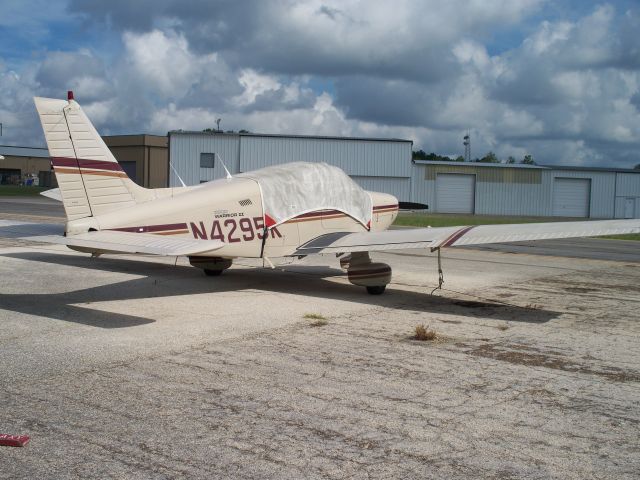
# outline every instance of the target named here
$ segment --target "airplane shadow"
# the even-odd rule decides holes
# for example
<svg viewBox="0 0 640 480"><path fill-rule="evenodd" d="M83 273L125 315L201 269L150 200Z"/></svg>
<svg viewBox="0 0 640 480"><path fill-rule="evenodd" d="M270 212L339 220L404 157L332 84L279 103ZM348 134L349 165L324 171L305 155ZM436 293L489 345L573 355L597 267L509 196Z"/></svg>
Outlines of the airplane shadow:
<svg viewBox="0 0 640 480"><path fill-rule="evenodd" d="M23 260L109 272L133 274L139 278L62 293L40 294L34 293L0 294L0 308L15 312L46 317L101 328L126 328L155 322L142 316L113 313L75 306L82 303L158 298L197 294L255 290L331 299L417 312L428 312L434 314L450 314L494 320L534 323L544 323L558 316L559 312L527 308L491 302L471 302L444 296L434 296L427 292L415 292L389 288L383 296L368 295L362 287L330 281L326 278L345 275L341 270L328 267L295 265L276 269L229 269L220 277L205 277L199 269L188 266L176 266L133 259L111 258L107 257L93 258L84 256L37 252L21 252L0 255Z"/></svg>

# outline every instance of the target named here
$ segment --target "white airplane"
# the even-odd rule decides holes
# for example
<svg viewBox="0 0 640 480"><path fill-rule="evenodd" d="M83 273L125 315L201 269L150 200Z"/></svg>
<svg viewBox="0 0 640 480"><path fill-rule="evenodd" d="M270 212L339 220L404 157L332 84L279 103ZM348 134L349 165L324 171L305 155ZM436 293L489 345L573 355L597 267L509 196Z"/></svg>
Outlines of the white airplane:
<svg viewBox="0 0 640 480"><path fill-rule="evenodd" d="M144 189L129 179L70 92L68 100L35 98L67 218L63 233L60 225L42 225L0 220L0 235L10 236L66 245L72 249L97 255L115 253L187 256L191 264L209 275L218 275L231 266L234 258L261 258L271 265L273 257L302 257L314 254L333 254L338 256L350 282L365 287L370 294L381 294L392 278L390 265L370 260L369 252L399 249L428 248L440 252L440 248L467 245L640 232L640 220L621 220L503 225L494 225L388 230L398 214L398 200L389 194L364 191L340 169L323 163L291 163L239 174L192 187Z"/></svg>

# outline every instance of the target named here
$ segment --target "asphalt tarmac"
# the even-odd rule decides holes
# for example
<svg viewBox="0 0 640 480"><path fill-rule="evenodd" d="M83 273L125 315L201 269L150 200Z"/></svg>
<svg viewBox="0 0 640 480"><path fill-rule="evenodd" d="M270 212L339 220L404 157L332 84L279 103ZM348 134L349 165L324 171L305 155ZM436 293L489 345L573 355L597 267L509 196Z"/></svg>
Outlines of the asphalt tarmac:
<svg viewBox="0 0 640 480"><path fill-rule="evenodd" d="M346 281L333 256L317 256L273 270L242 261L218 278L206 277L182 259L117 256L90 257L62 247L0 240L0 433L29 434L33 440L24 448L0 447L0 476L13 478L636 478L640 467L637 430L640 420L640 351L637 340L640 333L640 263L449 248L444 253L445 288L431 293L437 281L435 259L432 254L407 251L373 256L394 268L393 280L384 296L371 296ZM420 323L437 331L437 341L420 342L411 338Z"/></svg>
<svg viewBox="0 0 640 480"><path fill-rule="evenodd" d="M29 216L46 216L58 218L64 218L65 214L61 203L57 201L41 196L27 197L0 197L0 214L22 215Z"/></svg>

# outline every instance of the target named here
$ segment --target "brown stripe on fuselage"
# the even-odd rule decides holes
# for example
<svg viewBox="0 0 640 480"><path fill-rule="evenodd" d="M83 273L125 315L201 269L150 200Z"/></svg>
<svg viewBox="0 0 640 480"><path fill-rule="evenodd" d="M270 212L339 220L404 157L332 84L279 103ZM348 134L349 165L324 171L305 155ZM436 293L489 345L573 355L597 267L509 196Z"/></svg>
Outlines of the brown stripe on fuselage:
<svg viewBox="0 0 640 480"><path fill-rule="evenodd" d="M383 268L371 269L367 269L365 268L360 270L350 269L348 273L350 276L373 275L378 275L387 274L391 272L391 267L381 267Z"/></svg>
<svg viewBox="0 0 640 480"><path fill-rule="evenodd" d="M375 206L374 205L373 210L376 211L380 209L396 209L396 211L399 207L399 205L397 204L394 204L390 205L383 205Z"/></svg>
<svg viewBox="0 0 640 480"><path fill-rule="evenodd" d="M375 210L374 214L375 213L382 213L395 212L399 210L396 208L388 208L390 209L385 209Z"/></svg>
<svg viewBox="0 0 640 480"><path fill-rule="evenodd" d="M80 172L79 168L70 168L58 167L54 167L54 169L55 173L74 174L80 174Z"/></svg>
<svg viewBox="0 0 640 480"><path fill-rule="evenodd" d="M126 178L127 176L125 172L113 171L102 171L88 170L70 167L54 167L54 172L62 174L86 175L105 176L109 177Z"/></svg>
<svg viewBox="0 0 640 480"><path fill-rule="evenodd" d="M154 225L146 226L124 227L108 229L114 231L118 231L138 233L156 233L160 234L163 233L172 234L176 234L173 232L182 233L189 233L189 231L186 223L178 223L176 224L170 224Z"/></svg>
<svg viewBox="0 0 640 480"><path fill-rule="evenodd" d="M157 232L150 232L157 235L169 235L188 234L189 232L189 230L174 230L176 231Z"/></svg>
<svg viewBox="0 0 640 480"><path fill-rule="evenodd" d="M120 172L112 171L114 172L104 171L90 171L82 169L81 171L83 175L105 176L108 177L126 178L127 176L125 172Z"/></svg>
<svg viewBox="0 0 640 480"><path fill-rule="evenodd" d="M323 210L319 211L310 212L296 216L284 223L296 223L317 220L327 220L348 217L350 216L338 210ZM394 205L390 205L374 206L373 209L374 213L383 213L392 212L398 210L398 204Z"/></svg>
<svg viewBox="0 0 640 480"><path fill-rule="evenodd" d="M387 272L382 274L378 273L370 274L362 274L354 275L350 273L348 273L348 278L354 279L356 280L368 278L382 278L386 277L392 273L389 271Z"/></svg>
<svg viewBox="0 0 640 480"><path fill-rule="evenodd" d="M285 222L286 223L295 223L311 221L318 220L340 218L344 217L348 217L348 215L342 212L335 210L323 210L321 211L311 212L299 215Z"/></svg>

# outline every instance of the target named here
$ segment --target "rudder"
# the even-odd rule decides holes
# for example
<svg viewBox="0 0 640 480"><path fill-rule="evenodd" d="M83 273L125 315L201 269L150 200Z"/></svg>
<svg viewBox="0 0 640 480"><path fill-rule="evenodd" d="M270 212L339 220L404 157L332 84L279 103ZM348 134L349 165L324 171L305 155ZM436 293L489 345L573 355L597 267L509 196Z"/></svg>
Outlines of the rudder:
<svg viewBox="0 0 640 480"><path fill-rule="evenodd" d="M66 214L69 220L94 216L135 205L145 189L130 180L78 104L70 92L68 101L34 97L51 158L51 162L59 185Z"/></svg>

